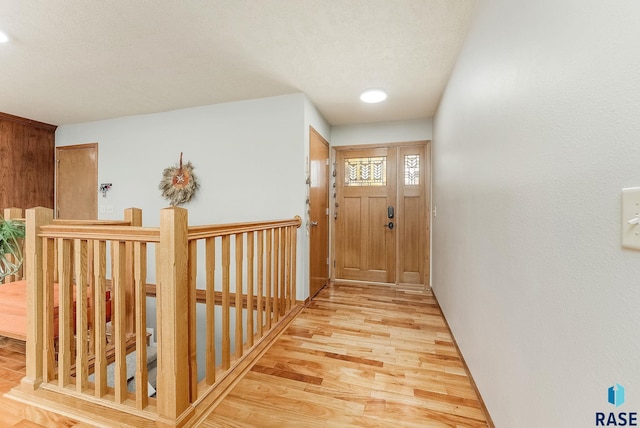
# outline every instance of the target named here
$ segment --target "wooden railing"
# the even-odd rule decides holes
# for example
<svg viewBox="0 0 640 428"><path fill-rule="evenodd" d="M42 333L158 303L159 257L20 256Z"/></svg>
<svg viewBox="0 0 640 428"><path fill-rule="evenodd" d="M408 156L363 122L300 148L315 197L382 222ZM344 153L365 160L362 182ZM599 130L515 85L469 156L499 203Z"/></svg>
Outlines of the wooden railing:
<svg viewBox="0 0 640 428"><path fill-rule="evenodd" d="M27 211L27 281L30 292L26 375L19 390L11 393L36 396L41 390L64 395L83 406L97 406L123 415L122 421L137 416L145 426L188 426L193 424L224 396L238 374L248 369L253 361L300 308L296 303L296 230L301 224L300 219L225 225L189 227L187 211L180 208L169 208L161 211L159 228L140 228L141 214L127 214L134 218L130 226L51 224L51 210L38 208ZM157 383L155 398L148 397L146 356L147 296L156 297ZM135 349L135 385L129 393L127 382L127 354ZM203 368L198 373L197 336L206 336ZM58 326L54 325L54 282L58 287ZM147 282L147 266L155 265L155 285ZM107 385L107 366L113 360L114 384ZM109 319L112 331L107 330Z"/></svg>
<svg viewBox="0 0 640 428"><path fill-rule="evenodd" d="M188 263L189 290L196 292L195 297L190 296L190 314L195 311L194 302L204 304L205 322L200 323L190 318L190 395L193 401L214 391L226 378L235 364L258 342L296 305L296 256L297 230L302 220L298 217L292 220L233 224L217 226L193 227L188 228ZM203 329L206 339L204 376L201 382L197 383L197 372L194 337L199 329ZM197 264L199 247L204 252L205 268L200 276ZM216 330L216 310L221 311L221 337ZM217 359L216 347L218 338L221 346L220 359ZM221 272L220 278L215 278L218 265ZM218 264L215 252L221 252ZM216 279L220 282L220 290L216 289ZM205 284L204 290L196 287L200 284Z"/></svg>
<svg viewBox="0 0 640 428"><path fill-rule="evenodd" d="M107 363L116 360L115 379L117 383L115 390L116 402L123 402L126 390L122 388L122 370L127 347L132 348L131 338L145 339L146 328L141 331L133 326L138 307L128 311L134 305L132 271L134 264L131 250L133 242L130 238L143 231L144 241L149 239L146 229L134 226L141 224L141 211L137 209L126 209L124 221L82 221L52 220L52 210L44 208L27 209L26 270L28 292L26 375L21 384L36 388L42 386L62 392L73 392L78 396L91 394L98 398L107 397L106 371ZM107 321L113 325L111 344L107 344ZM108 289L106 269L110 257L112 276ZM88 374L93 374L96 380L90 384ZM107 253L107 243L111 251Z"/></svg>
<svg viewBox="0 0 640 428"><path fill-rule="evenodd" d="M58 225L65 225L69 226L74 225L79 226L83 225L104 226L114 226L118 225L122 226L141 225L141 210L137 209L127 209L125 212L125 220L79 220L57 219L52 219L51 223ZM3 219L7 220L15 220L24 222L25 218L23 209L13 207L4 209ZM0 281L0 283L7 283L24 279L26 278L26 270L23 264L16 274L5 277L4 281ZM24 242L19 242L23 256L26 251ZM15 259L12 255L8 255L8 258L15 262ZM55 268L55 278L57 278L57 265Z"/></svg>

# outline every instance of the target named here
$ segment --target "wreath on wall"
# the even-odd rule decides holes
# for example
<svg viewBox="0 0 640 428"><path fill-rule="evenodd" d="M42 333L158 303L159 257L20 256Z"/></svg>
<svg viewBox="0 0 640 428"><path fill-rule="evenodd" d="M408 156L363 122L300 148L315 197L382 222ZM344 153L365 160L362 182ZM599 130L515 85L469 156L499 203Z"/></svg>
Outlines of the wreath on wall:
<svg viewBox="0 0 640 428"><path fill-rule="evenodd" d="M183 154L181 151L179 164L175 166L164 169L159 188L162 192L162 196L166 199L170 201L170 205L176 206L190 201L199 187L191 162L188 162L183 166Z"/></svg>

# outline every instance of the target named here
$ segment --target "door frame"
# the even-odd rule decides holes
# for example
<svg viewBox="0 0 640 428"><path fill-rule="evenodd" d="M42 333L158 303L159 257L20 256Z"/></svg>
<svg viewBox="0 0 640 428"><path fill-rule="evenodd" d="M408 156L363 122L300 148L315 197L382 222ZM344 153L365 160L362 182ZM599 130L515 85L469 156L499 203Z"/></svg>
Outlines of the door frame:
<svg viewBox="0 0 640 428"><path fill-rule="evenodd" d="M331 224L330 220L330 199L329 184L331 179L330 162L331 151L329 142L312 126L309 126L309 155L307 168L309 169L309 186L311 186L311 143L312 135L316 136L321 144L325 146L327 155L326 162L326 180L324 184L327 198L326 202L329 212L317 221L324 221L325 225L319 225L327 231L327 246L326 250L327 260L331 260L331 239L330 228ZM313 204L311 188L309 188L309 209L308 213L309 217L309 223L308 227L309 235L309 268L308 272L309 288L309 299L312 299L323 287L314 292L311 288L313 282L312 269L314 245L312 245L311 238L312 233L311 229L312 227L311 222L313 221L312 214L312 208ZM331 276L331 266L327 262L326 281L325 287L329 283Z"/></svg>
<svg viewBox="0 0 640 428"><path fill-rule="evenodd" d="M431 147L431 140L417 140L388 143L335 146L331 147L331 166L330 209L330 256L331 260L329 272L330 272L330 282L336 282L336 227L337 181L337 151L361 150L381 148L396 148L400 147L425 145L425 178L427 182L425 186L425 218L426 226L425 230L426 236L425 242L424 267L424 274L423 283L425 287L431 287L431 222L432 204L431 200L432 182ZM396 269L395 279L394 284L399 284L399 269ZM355 280L346 280L340 279L340 281L351 282L363 282ZM395 198L399 198L398 191ZM396 253L401 249L396 248Z"/></svg>

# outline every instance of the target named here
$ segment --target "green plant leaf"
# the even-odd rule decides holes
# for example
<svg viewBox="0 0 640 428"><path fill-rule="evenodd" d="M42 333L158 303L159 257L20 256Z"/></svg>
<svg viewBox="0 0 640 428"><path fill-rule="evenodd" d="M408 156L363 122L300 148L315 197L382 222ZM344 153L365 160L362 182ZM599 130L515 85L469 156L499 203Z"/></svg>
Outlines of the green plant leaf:
<svg viewBox="0 0 640 428"><path fill-rule="evenodd" d="M0 215L0 282L7 276L15 274L19 269L23 262L22 243L25 237L25 226L22 221L14 220L5 220Z"/></svg>

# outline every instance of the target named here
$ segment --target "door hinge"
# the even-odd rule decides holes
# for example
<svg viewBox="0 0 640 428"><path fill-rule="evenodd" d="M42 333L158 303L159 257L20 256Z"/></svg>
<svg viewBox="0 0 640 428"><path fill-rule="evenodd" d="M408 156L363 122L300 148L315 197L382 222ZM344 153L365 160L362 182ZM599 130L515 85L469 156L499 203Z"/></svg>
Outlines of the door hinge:
<svg viewBox="0 0 640 428"><path fill-rule="evenodd" d="M334 258L333 265L334 269L336 266L336 261Z"/></svg>
<svg viewBox="0 0 640 428"><path fill-rule="evenodd" d="M326 264L329 265L329 258L326 259Z"/></svg>
<svg viewBox="0 0 640 428"><path fill-rule="evenodd" d="M329 164L329 160L327 157L326 162L327 167L330 163Z"/></svg>
<svg viewBox="0 0 640 428"><path fill-rule="evenodd" d="M329 215L329 208L326 208L326 215Z"/></svg>

